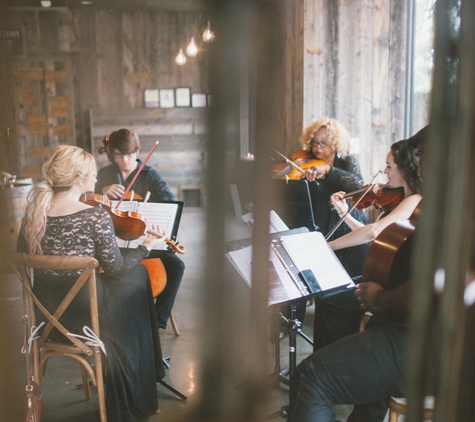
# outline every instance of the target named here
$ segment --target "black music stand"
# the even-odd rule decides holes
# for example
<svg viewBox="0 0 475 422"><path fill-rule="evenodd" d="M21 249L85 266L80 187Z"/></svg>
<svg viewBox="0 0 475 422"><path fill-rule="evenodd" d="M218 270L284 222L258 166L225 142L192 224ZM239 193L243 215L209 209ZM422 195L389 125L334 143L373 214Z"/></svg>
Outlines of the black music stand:
<svg viewBox="0 0 475 422"><path fill-rule="evenodd" d="M268 307L274 311L285 305L290 307L290 316L286 321L289 325L289 367L286 373L276 370L279 380L290 386L292 377L296 366L297 354L297 336L301 331L301 323L296 316L297 303L303 300L307 301L317 295L321 295L340 290L344 290L355 285L352 280L328 245L322 233L318 232L309 232L305 227L271 234L271 249L275 255L271 254L271 261L269 279L270 286ZM251 239L245 239L226 243L227 256L244 280L250 287L251 275L249 271L251 267L252 245ZM280 411L271 415L270 419L287 415L288 407L284 406ZM290 393L289 406L292 407L291 398ZM321 263L316 262L320 256Z"/></svg>
<svg viewBox="0 0 475 422"><path fill-rule="evenodd" d="M305 178L300 180L272 180L272 186L274 193L274 203L272 208L282 219L287 226L291 229L302 227L306 227L310 231L320 230L315 223L312 202L308 182Z"/></svg>

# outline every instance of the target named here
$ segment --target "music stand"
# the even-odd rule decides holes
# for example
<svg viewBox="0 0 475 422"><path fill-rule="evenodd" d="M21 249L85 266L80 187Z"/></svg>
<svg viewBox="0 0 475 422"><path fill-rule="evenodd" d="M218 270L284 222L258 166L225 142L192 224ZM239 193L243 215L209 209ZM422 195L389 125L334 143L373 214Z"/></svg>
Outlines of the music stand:
<svg viewBox="0 0 475 422"><path fill-rule="evenodd" d="M305 227L310 231L315 231L319 229L314 220L313 208L311 198L308 182L305 178L300 180L273 180L272 185L274 196L274 203L272 207L290 229Z"/></svg>
<svg viewBox="0 0 475 422"><path fill-rule="evenodd" d="M269 280L270 284L268 306L272 309L290 305L289 332L289 364L287 385L291 386L292 375L296 367L297 351L297 338L301 325L296 316L296 307L298 302L303 300L307 301L315 296L353 287L354 283L329 246L321 232L309 232L305 227L271 234L271 251ZM245 239L226 243L226 255L249 287L251 283L252 253L252 239ZM286 416L288 408L284 407L270 418ZM279 372L279 379L282 380L283 376ZM292 406L290 395L289 406Z"/></svg>

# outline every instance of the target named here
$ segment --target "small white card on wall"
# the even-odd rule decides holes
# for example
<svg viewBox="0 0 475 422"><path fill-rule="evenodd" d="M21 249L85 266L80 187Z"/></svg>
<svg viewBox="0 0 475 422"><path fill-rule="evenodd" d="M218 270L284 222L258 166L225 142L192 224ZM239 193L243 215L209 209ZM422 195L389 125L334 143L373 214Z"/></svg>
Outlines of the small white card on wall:
<svg viewBox="0 0 475 422"><path fill-rule="evenodd" d="M159 90L157 89L146 89L144 95L145 107L149 107L153 108L159 106Z"/></svg>
<svg viewBox="0 0 475 422"><path fill-rule="evenodd" d="M201 94L195 93L197 94L192 94L192 107L206 107L207 103L207 98L206 94Z"/></svg>

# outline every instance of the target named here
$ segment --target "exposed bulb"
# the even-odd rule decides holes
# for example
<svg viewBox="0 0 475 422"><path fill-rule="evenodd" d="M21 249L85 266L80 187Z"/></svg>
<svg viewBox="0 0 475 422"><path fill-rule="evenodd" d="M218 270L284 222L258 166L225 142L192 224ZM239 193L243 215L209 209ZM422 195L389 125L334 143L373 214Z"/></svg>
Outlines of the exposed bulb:
<svg viewBox="0 0 475 422"><path fill-rule="evenodd" d="M176 64L180 66L183 66L186 62L187 60L182 48L180 48L178 53L175 59Z"/></svg>
<svg viewBox="0 0 475 422"><path fill-rule="evenodd" d="M196 56L198 52L198 48L194 40L194 37L191 37L191 40L186 50L188 56L193 57L195 57Z"/></svg>
<svg viewBox="0 0 475 422"><path fill-rule="evenodd" d="M50 0L41 0L40 4L41 2L42 7L46 8L51 7L52 3Z"/></svg>
<svg viewBox="0 0 475 422"><path fill-rule="evenodd" d="M208 24L203 34L203 41L207 43L209 43L213 41L215 37L214 33L211 30L210 26L210 22L208 20Z"/></svg>

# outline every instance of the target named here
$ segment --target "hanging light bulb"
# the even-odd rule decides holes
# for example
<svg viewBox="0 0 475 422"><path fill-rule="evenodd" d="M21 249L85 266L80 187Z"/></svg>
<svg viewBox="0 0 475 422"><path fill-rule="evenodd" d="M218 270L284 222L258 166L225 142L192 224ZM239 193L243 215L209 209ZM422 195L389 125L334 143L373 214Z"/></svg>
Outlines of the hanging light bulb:
<svg viewBox="0 0 475 422"><path fill-rule="evenodd" d="M196 56L198 52L198 48L194 40L194 37L191 37L191 40L186 50L188 56L193 57L195 57Z"/></svg>
<svg viewBox="0 0 475 422"><path fill-rule="evenodd" d="M208 20L208 24L203 34L203 41L207 43L209 43L213 41L215 37L214 33L211 30L210 26L210 22Z"/></svg>
<svg viewBox="0 0 475 422"><path fill-rule="evenodd" d="M187 60L182 48L180 48L178 53L175 59L176 64L180 66L183 66L186 62Z"/></svg>

